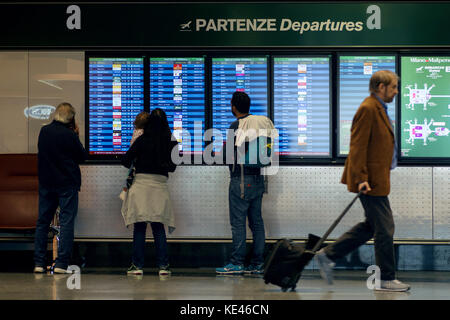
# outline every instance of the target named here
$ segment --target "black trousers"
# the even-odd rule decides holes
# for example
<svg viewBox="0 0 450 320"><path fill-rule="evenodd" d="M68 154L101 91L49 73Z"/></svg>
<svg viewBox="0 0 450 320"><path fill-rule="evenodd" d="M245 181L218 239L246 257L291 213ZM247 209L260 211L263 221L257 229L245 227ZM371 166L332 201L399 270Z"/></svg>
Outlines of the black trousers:
<svg viewBox="0 0 450 320"><path fill-rule="evenodd" d="M377 196L361 195L360 200L365 212L365 221L358 224L344 234L334 243L325 248L325 253L330 259L334 261L345 256L372 238L374 238L375 253L376 265L380 268L381 274L381 280L395 280L395 258L393 238L395 227L391 208L387 196Z"/></svg>

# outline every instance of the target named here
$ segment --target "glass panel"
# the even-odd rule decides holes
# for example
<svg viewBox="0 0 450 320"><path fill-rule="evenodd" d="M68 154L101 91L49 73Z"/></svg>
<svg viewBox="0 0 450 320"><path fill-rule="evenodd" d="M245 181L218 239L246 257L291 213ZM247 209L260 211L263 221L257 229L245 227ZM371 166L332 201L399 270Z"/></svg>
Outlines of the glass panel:
<svg viewBox="0 0 450 320"><path fill-rule="evenodd" d="M28 97L28 52L0 52L0 146L0 153L28 153L28 122L24 111L27 107Z"/></svg>
<svg viewBox="0 0 450 320"><path fill-rule="evenodd" d="M61 102L70 102L76 110L76 118L80 131L80 139L84 146L84 124L85 116L84 111L85 107L84 102L84 52L29 52L29 101L31 110L36 110L34 117L29 117L29 152L37 152L37 140L41 127L51 122L53 118L54 108Z"/></svg>

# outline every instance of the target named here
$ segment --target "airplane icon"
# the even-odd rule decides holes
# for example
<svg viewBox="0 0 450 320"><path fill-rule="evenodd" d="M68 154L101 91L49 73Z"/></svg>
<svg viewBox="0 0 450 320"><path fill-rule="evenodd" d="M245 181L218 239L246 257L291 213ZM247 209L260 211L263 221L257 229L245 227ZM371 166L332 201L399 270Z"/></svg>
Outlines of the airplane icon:
<svg viewBox="0 0 450 320"><path fill-rule="evenodd" d="M186 29L190 29L190 24L191 26L192 21L188 21L190 22L184 24L180 24L180 28L183 30Z"/></svg>

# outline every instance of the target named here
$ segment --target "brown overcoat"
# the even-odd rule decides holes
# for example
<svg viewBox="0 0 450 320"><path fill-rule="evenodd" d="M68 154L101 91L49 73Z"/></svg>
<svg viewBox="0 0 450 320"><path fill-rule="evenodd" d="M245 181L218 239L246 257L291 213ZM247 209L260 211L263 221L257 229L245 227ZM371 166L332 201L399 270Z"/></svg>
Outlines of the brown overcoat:
<svg viewBox="0 0 450 320"><path fill-rule="evenodd" d="M373 94L364 100L358 109L353 119L351 130L350 151L346 160L343 174L341 182L346 185L350 192L358 192L358 187L359 183L367 181L372 190L366 194L374 196L387 196L390 192L390 168L392 160L395 142L393 130L385 111L382 105Z"/></svg>

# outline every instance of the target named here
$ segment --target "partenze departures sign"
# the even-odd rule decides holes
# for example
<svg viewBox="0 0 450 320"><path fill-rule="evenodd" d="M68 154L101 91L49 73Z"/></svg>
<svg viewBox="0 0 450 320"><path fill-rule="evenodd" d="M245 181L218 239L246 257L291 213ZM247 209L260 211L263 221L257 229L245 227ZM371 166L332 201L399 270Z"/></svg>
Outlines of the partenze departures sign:
<svg viewBox="0 0 450 320"><path fill-rule="evenodd" d="M368 15L366 22L360 21L333 21L329 18L325 21L299 21L283 18L279 21L274 18L266 18L242 19L236 18L208 19L195 19L195 31L216 32L261 32L265 31L270 32L275 32L279 31L284 32L293 31L302 34L306 32L339 31L339 32L346 31L350 32L354 31L358 32L363 30L365 25L369 29L381 29L381 11L379 6L375 5L369 5L366 11ZM180 31L193 31L190 27L192 21L180 25Z"/></svg>
<svg viewBox="0 0 450 320"><path fill-rule="evenodd" d="M428 2L400 3L347 2L291 3L97 3L60 4L42 3L22 4L18 3L0 4L0 48L78 47L82 48L123 47L137 48L156 47L337 47L359 46L370 47L382 46L405 47L450 46L450 33L441 30L447 24L450 2Z"/></svg>

